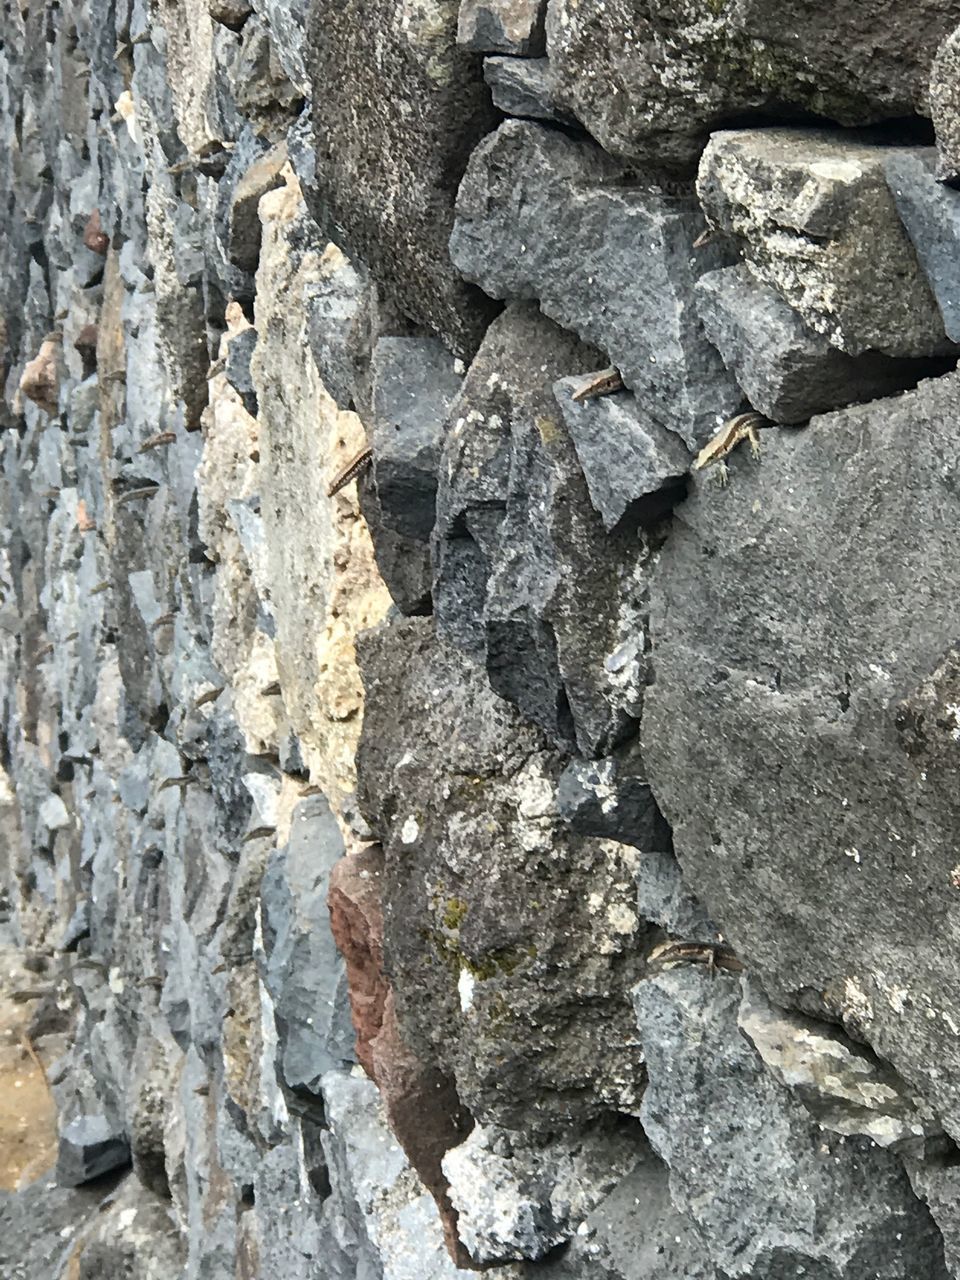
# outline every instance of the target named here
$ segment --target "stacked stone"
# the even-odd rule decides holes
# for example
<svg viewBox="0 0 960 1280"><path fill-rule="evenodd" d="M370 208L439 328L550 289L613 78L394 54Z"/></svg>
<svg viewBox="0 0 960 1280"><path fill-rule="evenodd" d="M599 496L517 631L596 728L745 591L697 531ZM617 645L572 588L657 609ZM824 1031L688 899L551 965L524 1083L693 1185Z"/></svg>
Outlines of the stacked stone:
<svg viewBox="0 0 960 1280"><path fill-rule="evenodd" d="M15 1280L79 1277L443 1280L482 1268L505 1280L945 1279L960 1276L960 1017L956 766L960 694L954 578L960 390L960 0L692 5L655 0L122 0L45 2L7 13L0 67L6 238L0 244L0 669L2 673L2 886L17 944L48 959L55 989L33 1026L69 1028L70 1051L48 1070L59 1111L58 1190L0 1200L9 1241L35 1230L40 1272L11 1244ZM75 1225L60 1241L50 1205Z"/></svg>

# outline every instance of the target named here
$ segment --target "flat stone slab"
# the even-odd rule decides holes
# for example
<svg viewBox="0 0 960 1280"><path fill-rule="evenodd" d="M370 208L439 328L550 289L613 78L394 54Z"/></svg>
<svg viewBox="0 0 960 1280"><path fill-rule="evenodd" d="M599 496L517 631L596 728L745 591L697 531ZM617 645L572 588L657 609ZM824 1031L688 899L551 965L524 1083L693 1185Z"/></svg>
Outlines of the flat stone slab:
<svg viewBox="0 0 960 1280"><path fill-rule="evenodd" d="M457 33L457 42L471 52L502 54L520 56L537 56L545 52L545 38L544 23L546 0L461 0Z"/></svg>
<svg viewBox="0 0 960 1280"><path fill-rule="evenodd" d="M930 148L895 152L887 158L885 168L888 183L899 213L939 305L948 338L960 343L960 192L941 184L937 179L936 150Z"/></svg>
<svg viewBox="0 0 960 1280"><path fill-rule="evenodd" d="M852 356L874 349L892 356L924 357L946 353L950 349L937 303L902 224L885 179L886 148L861 144L842 134L819 130L774 129L723 131L713 135L700 163L697 187L707 218L735 238L758 279L772 287L794 308L809 327Z"/></svg>
<svg viewBox="0 0 960 1280"><path fill-rule="evenodd" d="M550 71L550 63L548 58L524 58L494 56L484 59L484 78L491 90L495 106L506 115L569 124L575 123L573 117L562 109L557 99Z"/></svg>
<svg viewBox="0 0 960 1280"><path fill-rule="evenodd" d="M693 301L696 277L722 261L715 245L694 254L691 246L703 229L702 215L692 193L673 196L660 187L621 185L619 167L593 144L529 122L510 120L482 142L473 153L459 191L450 251L457 268L494 298L537 299L544 314L604 351L651 417L679 433L690 447L709 438L740 402L740 392L705 336Z"/></svg>
<svg viewBox="0 0 960 1280"><path fill-rule="evenodd" d="M943 359L900 359L869 351L854 357L839 350L822 335L813 331L774 288L757 280L749 266L743 264L707 273L697 282L697 303L707 336L718 349L728 369L734 374L751 406L777 424L801 423L816 414L850 404L872 400L912 387L923 378L945 371Z"/></svg>

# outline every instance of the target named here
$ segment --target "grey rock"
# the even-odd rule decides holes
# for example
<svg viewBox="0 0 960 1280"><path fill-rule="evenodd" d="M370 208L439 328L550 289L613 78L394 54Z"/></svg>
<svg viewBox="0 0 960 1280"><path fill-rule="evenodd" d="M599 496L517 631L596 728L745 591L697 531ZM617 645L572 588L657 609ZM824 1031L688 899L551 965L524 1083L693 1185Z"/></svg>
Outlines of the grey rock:
<svg viewBox="0 0 960 1280"><path fill-rule="evenodd" d="M637 901L638 911L642 918L660 927L673 938L683 941L696 941L716 946L723 938L717 927L709 918L703 906L685 883L679 863L669 846L661 849L644 849L636 867Z"/></svg>
<svg viewBox="0 0 960 1280"><path fill-rule="evenodd" d="M932 148L895 152L888 157L885 167L888 183L899 213L940 308L947 335L954 342L960 341L960 193L938 183L935 176L936 154Z"/></svg>
<svg viewBox="0 0 960 1280"><path fill-rule="evenodd" d="M371 481L360 486L361 507L372 536L378 566L396 604L404 614L422 614L430 611L432 572L429 541L434 526L440 450L449 409L462 384L452 357L436 338L384 336L375 345L370 367L372 416L367 435L373 450Z"/></svg>
<svg viewBox="0 0 960 1280"><path fill-rule="evenodd" d="M955 185L960 179L960 25L947 35L938 49L931 68L929 90L930 113L934 124L939 160L936 177Z"/></svg>
<svg viewBox="0 0 960 1280"><path fill-rule="evenodd" d="M691 455L677 436L650 417L632 394L620 393L575 401L573 397L584 384L584 379L566 378L555 384L554 391L582 468L593 505L609 532L625 516L647 526L657 524L685 494Z"/></svg>
<svg viewBox="0 0 960 1280"><path fill-rule="evenodd" d="M209 6L210 16L216 21L235 29L239 30L254 10L253 0L209 0Z"/></svg>
<svg viewBox="0 0 960 1280"><path fill-rule="evenodd" d="M403 1032L412 1050L454 1078L459 1098L479 1123L545 1136L588 1123L610 1109L632 1113L638 1104L643 1070L632 1030L627 991L639 969L643 929L636 916L631 851L613 842L571 835L555 812L554 791L565 761L489 687L483 671L455 649L436 642L429 620L405 619L364 636L358 646L367 699L358 763L361 808L384 846L384 951ZM416 716L418 731L412 739L402 728Z"/></svg>
<svg viewBox="0 0 960 1280"><path fill-rule="evenodd" d="M715 345L753 408L779 424L802 423L817 413L878 398L915 386L922 378L944 371L942 361L899 359L871 351L853 357L837 349L826 338L810 329L774 288L757 280L749 267L743 264L708 273L697 282L697 303L708 339Z"/></svg>
<svg viewBox="0 0 960 1280"><path fill-rule="evenodd" d="M536 56L545 52L545 38L544 25L546 0L460 0L457 36L458 43L473 52Z"/></svg>
<svg viewBox="0 0 960 1280"><path fill-rule="evenodd" d="M938 1161L908 1160L907 1168L915 1193L924 1199L943 1236L945 1260L952 1276L960 1275L960 1167L951 1158Z"/></svg>
<svg viewBox="0 0 960 1280"><path fill-rule="evenodd" d="M299 93L308 96L310 91L309 77L305 69L304 48L305 33L309 6L306 0L253 0L256 11L268 27L272 46L288 78Z"/></svg>
<svg viewBox="0 0 960 1280"><path fill-rule="evenodd" d="M97 1215L113 1193L115 1179L106 1179L95 1187L64 1188L43 1177L14 1193L0 1191L0 1271L7 1280L50 1280L51 1275L60 1276L79 1235L96 1223Z"/></svg>
<svg viewBox="0 0 960 1280"><path fill-rule="evenodd" d="M910 115L925 109L929 69L938 43L960 20L958 0L914 0L883 12L846 0L826 8L797 0L749 0L741 5L678 5L672 0L549 0L547 38L559 90L567 106L611 154L635 164L690 172L710 133L739 115L758 114L782 120L801 110L850 126Z"/></svg>
<svg viewBox="0 0 960 1280"><path fill-rule="evenodd" d="M389 0L316 0L312 7L307 39L313 87L313 115L317 160L317 187L306 196L321 230L349 256L365 263L376 283L403 313L432 330L458 355L472 355L495 308L456 276L446 253L456 190L471 149L495 122L477 58L456 45L458 0L443 0L413 17Z"/></svg>
<svg viewBox="0 0 960 1280"><path fill-rule="evenodd" d="M938 307L899 217L883 173L888 150L824 130L775 129L722 131L713 135L701 159L697 187L707 218L737 240L758 279L776 289L810 327L842 351L855 356L872 349L893 356L931 356L949 351Z"/></svg>
<svg viewBox="0 0 960 1280"><path fill-rule="evenodd" d="M130 1151L125 1136L102 1114L87 1114L76 1115L60 1128L57 1165L57 1180L60 1186L74 1187L93 1180L110 1171L130 1165Z"/></svg>
<svg viewBox="0 0 960 1280"><path fill-rule="evenodd" d="M284 184L281 172L288 159L286 141L277 144L255 159L243 173L232 190L227 217L226 247L229 260L244 271L251 273L256 270L260 251L261 227L258 211L259 202L266 193Z"/></svg>
<svg viewBox="0 0 960 1280"><path fill-rule="evenodd" d="M824 415L799 432L767 431L762 466L733 459L728 489L704 482L680 510L660 557L649 606L655 681L645 692L643 755L655 795L671 825L685 878L777 1003L836 1019L892 1066L935 1109L948 1132L960 1135L960 1054L951 1026L960 1024L958 993L943 981L942 958L957 938L946 889L955 874L956 744L950 710L960 696L950 550L960 509L949 462L960 405L960 379L953 373L892 399ZM784 913L784 886L790 886L791 912Z"/></svg>
<svg viewBox="0 0 960 1280"><path fill-rule="evenodd" d="M659 811L634 742L617 753L598 760L571 760L558 780L556 801L559 814L576 834L612 839L645 850L670 849L671 831Z"/></svg>
<svg viewBox="0 0 960 1280"><path fill-rule="evenodd" d="M261 904L264 956L263 981L272 999L279 1037L279 1066L287 1086L318 1093L322 1074L353 1062L354 1035L347 1001L344 968L331 934L326 901L330 870L344 851L339 827L324 798L317 796L301 802L295 810L288 844L271 855L262 881Z"/></svg>
<svg viewBox="0 0 960 1280"><path fill-rule="evenodd" d="M694 195L669 195L659 186L619 183L620 168L593 144L532 123L509 120L475 149L460 188L449 252L460 271L497 298L537 298L545 315L603 349L651 416L678 432L690 445L709 437L740 401L740 393L704 334L693 303L695 276L720 262L715 245L696 255L691 246L704 227Z"/></svg>
<svg viewBox="0 0 960 1280"><path fill-rule="evenodd" d="M633 993L649 1077L640 1116L651 1143L670 1167L671 1198L680 1211L691 1215L714 1262L726 1275L767 1280L795 1275L799 1269L822 1279L872 1280L920 1274L945 1280L943 1242L925 1206L912 1193L900 1161L867 1140L838 1138L822 1131L798 1100L766 1074L761 1061L737 1030L738 983L727 975L710 976L689 966L645 978Z"/></svg>
<svg viewBox="0 0 960 1280"><path fill-rule="evenodd" d="M291 112L299 106L303 91L288 78L284 59L279 56L268 21L257 13L245 23L239 38L239 47L233 59L222 59L226 65L225 87L232 93L238 112L255 120L262 117L268 119L276 115L279 109ZM296 58L295 40L302 37L302 29L288 44L287 59L301 77L305 78ZM281 14L296 0L266 0L265 6L270 14ZM289 35L292 29L288 22L282 34ZM305 10L298 1L295 6L305 15ZM221 31L220 35L225 44L228 33Z"/></svg>
<svg viewBox="0 0 960 1280"><path fill-rule="evenodd" d="M571 125L575 123L572 116L565 112L556 100L551 76L549 58L521 58L505 56L492 56L484 59L484 78L491 91L494 105L506 115L543 120Z"/></svg>
<svg viewBox="0 0 960 1280"><path fill-rule="evenodd" d="M526 1267L523 1273L527 1280L678 1280L722 1280L701 1243L689 1217L676 1212L670 1200L667 1168L647 1146L639 1151L636 1166L593 1211L586 1216L564 1252ZM642 1215L643 1229L637 1230L638 1220Z"/></svg>
<svg viewBox="0 0 960 1280"><path fill-rule="evenodd" d="M250 363L257 341L257 331L253 328L246 328L228 342L225 372L228 381L239 394L248 413L254 417L257 413L257 399L256 390L251 374Z"/></svg>
<svg viewBox="0 0 960 1280"><path fill-rule="evenodd" d="M745 983L737 1024L755 1048L772 1076L799 1098L821 1127L840 1134L866 1136L879 1147L919 1156L934 1152L944 1133L927 1108L901 1079L868 1051L831 1026L772 1006L755 983Z"/></svg>
<svg viewBox="0 0 960 1280"><path fill-rule="evenodd" d="M472 1259L479 1264L539 1259L574 1235L581 1222L634 1166L645 1144L638 1124L610 1119L581 1132L567 1133L531 1148L505 1132L476 1126L463 1143L447 1152L442 1166L450 1184L450 1196L458 1215L458 1233Z"/></svg>
<svg viewBox="0 0 960 1280"><path fill-rule="evenodd" d="M356 397L355 387L361 350L367 343L370 328L371 288L364 271L331 245L323 256L317 279L311 282L306 299L310 346L316 366L325 388L341 409L352 408Z"/></svg>

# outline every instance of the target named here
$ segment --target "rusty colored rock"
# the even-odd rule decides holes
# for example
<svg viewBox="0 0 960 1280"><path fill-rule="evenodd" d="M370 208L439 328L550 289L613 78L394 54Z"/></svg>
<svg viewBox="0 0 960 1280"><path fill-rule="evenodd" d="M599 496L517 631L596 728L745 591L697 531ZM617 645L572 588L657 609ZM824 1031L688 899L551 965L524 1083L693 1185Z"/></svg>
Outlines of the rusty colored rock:
<svg viewBox="0 0 960 1280"><path fill-rule="evenodd" d="M95 209L90 215L84 229L83 236L83 244L89 249L102 256L106 256L109 246L109 238L102 228L99 211Z"/></svg>
<svg viewBox="0 0 960 1280"><path fill-rule="evenodd" d="M450 1200L441 1161L448 1150L464 1141L473 1122L458 1098L453 1081L434 1066L423 1062L403 1039L395 1009L395 1000L383 967L383 923L381 889L384 861L381 847L373 845L343 858L332 871L328 900L333 935L345 961L358 1060L380 1090L390 1127L419 1177L437 1204L448 1251L458 1267L474 1266L457 1235L457 1214Z"/></svg>
<svg viewBox="0 0 960 1280"><path fill-rule="evenodd" d="M85 502L82 498L77 501L76 517L78 530L83 533L94 531L97 529L96 521L89 516Z"/></svg>
<svg viewBox="0 0 960 1280"><path fill-rule="evenodd" d="M47 415L54 416L59 412L60 362L62 346L62 334L52 333L45 337L35 358L27 363L19 383L20 391L39 406Z"/></svg>

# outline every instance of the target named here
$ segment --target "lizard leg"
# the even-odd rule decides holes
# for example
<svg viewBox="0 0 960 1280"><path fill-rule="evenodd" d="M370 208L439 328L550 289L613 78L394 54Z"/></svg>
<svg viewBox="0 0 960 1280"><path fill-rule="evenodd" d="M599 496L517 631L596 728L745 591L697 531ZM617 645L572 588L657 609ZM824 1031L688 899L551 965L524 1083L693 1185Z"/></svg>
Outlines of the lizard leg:
<svg viewBox="0 0 960 1280"><path fill-rule="evenodd" d="M726 462L721 459L717 463L717 468L718 480L720 487L726 487L729 479L729 474Z"/></svg>
<svg viewBox="0 0 960 1280"><path fill-rule="evenodd" d="M747 437L752 455L755 460L759 460L761 452L757 430L753 427L747 428Z"/></svg>

